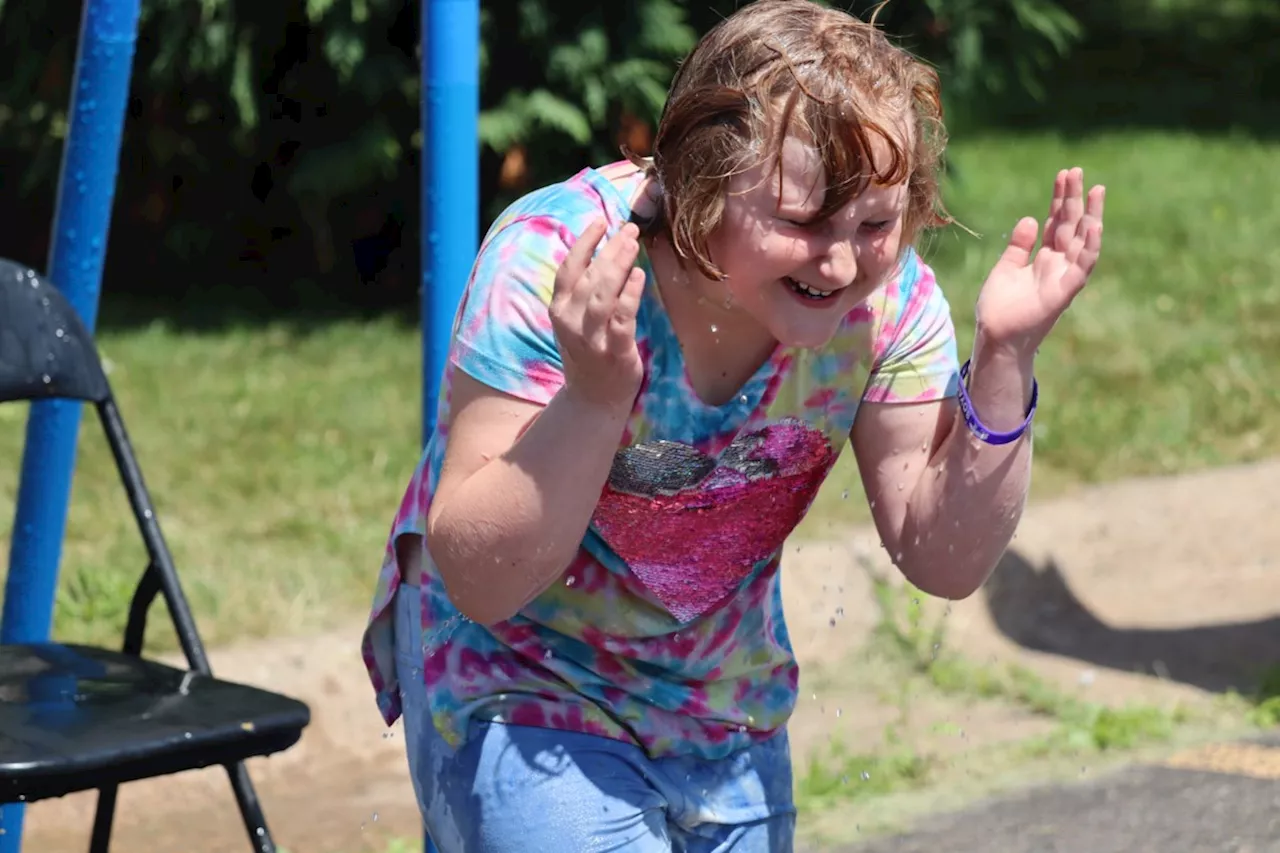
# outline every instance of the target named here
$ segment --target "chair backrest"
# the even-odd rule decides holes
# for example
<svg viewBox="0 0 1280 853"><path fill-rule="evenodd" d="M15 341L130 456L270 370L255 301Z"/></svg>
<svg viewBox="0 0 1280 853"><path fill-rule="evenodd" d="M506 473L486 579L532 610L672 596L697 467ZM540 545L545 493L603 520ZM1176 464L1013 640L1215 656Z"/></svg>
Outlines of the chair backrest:
<svg viewBox="0 0 1280 853"><path fill-rule="evenodd" d="M107 399L110 392L93 337L63 295L42 275L24 266L0 258L0 402L54 398L67 398L99 403Z"/></svg>
<svg viewBox="0 0 1280 853"><path fill-rule="evenodd" d="M54 398L74 399L94 403L150 560L130 608L129 623L126 629L127 652L140 654L147 609L156 593L163 593L181 645L192 669L209 674L209 662L197 630L123 421L115 403L97 351L96 342L65 297L43 276L21 265L0 258L0 402Z"/></svg>

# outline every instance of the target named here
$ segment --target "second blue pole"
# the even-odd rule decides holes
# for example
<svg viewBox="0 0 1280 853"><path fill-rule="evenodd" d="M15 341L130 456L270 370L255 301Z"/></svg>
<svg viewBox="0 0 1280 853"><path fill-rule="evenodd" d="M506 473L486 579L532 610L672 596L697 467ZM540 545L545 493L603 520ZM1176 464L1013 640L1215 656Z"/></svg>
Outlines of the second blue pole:
<svg viewBox="0 0 1280 853"><path fill-rule="evenodd" d="M422 74L421 84L423 133L421 214L422 287L420 300L423 355L423 445L435 431L438 401L452 333L453 320L478 247L479 205L478 137L480 24L478 0L423 0L421 36ZM435 847L424 832L424 853L435 853Z"/></svg>
<svg viewBox="0 0 1280 853"><path fill-rule="evenodd" d="M429 440L436 424L436 410L456 311L477 250L479 221L478 118L479 106L479 0L424 0L422 8L422 116L423 130L421 217L421 241L423 268L421 300L423 348L423 443Z"/></svg>

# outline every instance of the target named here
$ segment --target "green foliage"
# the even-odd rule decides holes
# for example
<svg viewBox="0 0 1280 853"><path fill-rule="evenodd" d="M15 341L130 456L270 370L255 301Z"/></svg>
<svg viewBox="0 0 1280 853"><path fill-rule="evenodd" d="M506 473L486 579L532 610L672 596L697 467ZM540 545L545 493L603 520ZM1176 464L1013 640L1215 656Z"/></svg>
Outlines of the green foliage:
<svg viewBox="0 0 1280 853"><path fill-rule="evenodd" d="M1262 676L1255 694L1253 705L1249 712L1249 718L1252 723L1262 728L1273 728L1280 727L1280 664L1269 666Z"/></svg>
<svg viewBox="0 0 1280 853"><path fill-rule="evenodd" d="M211 286L226 277L227 267L194 275L190 264L210 258L249 260L276 273L258 284L278 294L303 275L340 283L366 276L341 245L366 234L381 219L402 228L416 216L417 153L422 145L418 37L420 6L407 0L154 0L143 7L113 240L119 263L146 264L127 277L131 289ZM699 35L735 8L740 1L636 0L608 5L571 0L486 0L482 7L481 124L482 215L487 216L527 188L563 177L589 163L614 159L627 132L643 148L661 110L672 72ZM0 6L0 155L25 167L0 184L0 205L34 204L31 215L6 237L2 253L38 264L52 206L74 65L80 4L71 0ZM1057 0L894 0L879 17L886 30L942 68L954 93L1027 90L1078 33ZM874 5L862 1L851 10L868 16ZM406 286L392 300L409 301L415 290ZM368 304L368 293L347 294Z"/></svg>
<svg viewBox="0 0 1280 853"><path fill-rule="evenodd" d="M842 741L833 739L823 754L815 754L796 785L796 796L809 808L819 807L829 800L857 801L921 787L929 782L934 762L901 745L878 754L851 753Z"/></svg>

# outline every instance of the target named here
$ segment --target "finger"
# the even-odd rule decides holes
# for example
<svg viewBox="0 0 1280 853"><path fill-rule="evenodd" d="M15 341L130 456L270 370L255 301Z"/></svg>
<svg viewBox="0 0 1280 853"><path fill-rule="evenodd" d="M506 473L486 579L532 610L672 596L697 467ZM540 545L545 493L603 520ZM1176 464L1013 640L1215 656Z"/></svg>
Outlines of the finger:
<svg viewBox="0 0 1280 853"><path fill-rule="evenodd" d="M1052 246L1059 251L1066 251L1077 234L1084 211L1083 169L1074 168L1068 171L1062 205L1053 235L1046 235L1046 240L1052 240Z"/></svg>
<svg viewBox="0 0 1280 853"><path fill-rule="evenodd" d="M1083 240L1083 245L1074 265L1081 269L1086 277L1092 274L1099 258L1102 243L1103 227L1101 223L1092 223L1086 231Z"/></svg>
<svg viewBox="0 0 1280 853"><path fill-rule="evenodd" d="M1026 267L1031 261L1032 255L1039 230L1039 225L1033 217L1023 217L1015 226L1010 236L1009 242L998 261L996 266Z"/></svg>
<svg viewBox="0 0 1280 853"><path fill-rule="evenodd" d="M1085 216L1095 220L1100 224L1103 219L1103 214L1105 203L1106 188L1102 185L1096 185L1090 189L1086 202L1085 211Z"/></svg>
<svg viewBox="0 0 1280 853"><path fill-rule="evenodd" d="M618 276L618 257L630 254L629 244L635 243L636 227L628 223L624 228L615 233L589 262L581 275L567 287L566 296L567 302L572 305L575 313L583 313L601 299L600 292L612 288L615 292L620 289L620 285L615 285L609 280L611 276Z"/></svg>
<svg viewBox="0 0 1280 853"><path fill-rule="evenodd" d="M643 270L637 267L633 267L617 300L610 323L610 348L616 353L624 352L635 343L636 321L645 285L646 278Z"/></svg>
<svg viewBox="0 0 1280 853"><path fill-rule="evenodd" d="M590 267L581 286L581 296L585 299L584 334L589 338L604 344L603 337L608 334L609 321L615 310L619 296L624 288L638 256L639 246L635 237L638 231L634 225L628 224L610 243Z"/></svg>
<svg viewBox="0 0 1280 853"><path fill-rule="evenodd" d="M589 296L592 303L601 303L610 311L624 287L630 272L634 267L639 253L638 229L634 224L628 223L614 237L606 248L592 264L590 270Z"/></svg>
<svg viewBox="0 0 1280 853"><path fill-rule="evenodd" d="M1060 170L1055 177L1048 215L1045 220L1045 232L1049 234L1061 211L1065 193L1067 170Z"/></svg>
<svg viewBox="0 0 1280 853"><path fill-rule="evenodd" d="M583 232L574 241L557 271L553 287L553 297L565 295L583 275L600 240L606 230L606 225L602 218L591 222Z"/></svg>
<svg viewBox="0 0 1280 853"><path fill-rule="evenodd" d="M1061 286L1064 292L1063 301L1068 303L1083 289L1097 264L1100 254L1103 229L1101 223L1093 223L1085 232L1079 252L1061 279Z"/></svg>

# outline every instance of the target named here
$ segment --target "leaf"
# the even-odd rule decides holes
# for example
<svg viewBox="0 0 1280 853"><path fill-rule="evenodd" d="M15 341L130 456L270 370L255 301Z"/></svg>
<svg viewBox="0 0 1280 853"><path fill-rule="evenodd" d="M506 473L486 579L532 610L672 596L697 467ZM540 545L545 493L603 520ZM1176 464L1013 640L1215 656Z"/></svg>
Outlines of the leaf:
<svg viewBox="0 0 1280 853"><path fill-rule="evenodd" d="M308 21L313 24L320 23L329 12L335 4L337 0L306 0L306 16Z"/></svg>
<svg viewBox="0 0 1280 853"><path fill-rule="evenodd" d="M573 104L546 89L539 89L530 93L524 105L525 114L530 120L550 129L558 130L579 144L586 144L591 140L592 134L591 124L583 111Z"/></svg>
<svg viewBox="0 0 1280 853"><path fill-rule="evenodd" d="M251 51L252 41L252 31L247 31L241 34L237 48L230 90L231 96L236 106L242 128L253 128L257 126L258 120L253 59Z"/></svg>
<svg viewBox="0 0 1280 853"><path fill-rule="evenodd" d="M639 19L638 46L641 50L663 56L682 56L690 51L696 43L698 36L694 28L687 23L684 9L670 0L645 0L637 3L637 15Z"/></svg>

